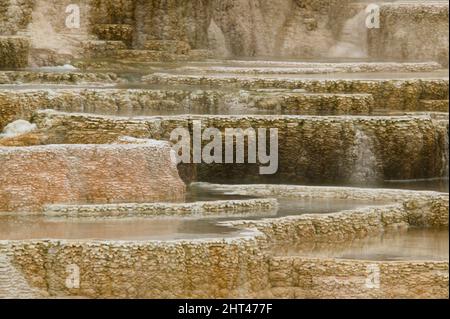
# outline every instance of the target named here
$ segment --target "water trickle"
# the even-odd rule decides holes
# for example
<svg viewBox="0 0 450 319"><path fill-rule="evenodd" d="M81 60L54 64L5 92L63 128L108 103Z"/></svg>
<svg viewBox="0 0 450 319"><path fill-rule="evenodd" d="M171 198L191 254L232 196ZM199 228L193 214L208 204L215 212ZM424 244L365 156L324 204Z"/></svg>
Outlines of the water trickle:
<svg viewBox="0 0 450 319"><path fill-rule="evenodd" d="M31 46L39 56L30 56L31 66L53 66L56 64L66 64L70 57L80 57L82 52L82 42L88 40L89 36L86 27L71 29L64 27L64 22L60 12L64 12L65 7L61 5L56 6L52 3L44 1L38 1L33 9L30 23L24 33L31 39Z"/></svg>
<svg viewBox="0 0 450 319"><path fill-rule="evenodd" d="M338 43L330 49L329 56L335 58L365 58L368 56L367 39L367 29L365 25L366 14L364 10L361 11L353 17L346 21L342 29L340 38Z"/></svg>
<svg viewBox="0 0 450 319"><path fill-rule="evenodd" d="M359 128L355 128L355 135L354 145L351 155L354 159L352 172L350 178L350 182L357 184L364 183L364 184L377 182L380 178L380 170L378 161L376 156L374 152L374 147L372 138Z"/></svg>
<svg viewBox="0 0 450 319"><path fill-rule="evenodd" d="M449 135L448 128L447 128L444 133L444 143L443 141L444 150L442 153L443 176L444 177L448 178L449 176Z"/></svg>
<svg viewBox="0 0 450 319"><path fill-rule="evenodd" d="M230 52L227 48L225 36L214 20L212 19L210 24L208 28L208 38L209 48L214 52L217 57L220 57L225 58L230 56Z"/></svg>

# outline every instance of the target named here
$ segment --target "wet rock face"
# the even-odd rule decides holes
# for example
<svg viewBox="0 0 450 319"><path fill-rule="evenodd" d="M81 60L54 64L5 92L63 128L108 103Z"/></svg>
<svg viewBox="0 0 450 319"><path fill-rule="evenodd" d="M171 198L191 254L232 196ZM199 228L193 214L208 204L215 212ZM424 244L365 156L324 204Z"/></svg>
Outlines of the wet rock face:
<svg viewBox="0 0 450 319"><path fill-rule="evenodd" d="M371 29L369 33L369 52L371 57L378 58L386 58L400 61L423 60L432 60L437 61L443 65L448 66L449 35L448 30L449 8L448 3L439 3L397 4L384 4L381 9L380 23L381 29Z"/></svg>
<svg viewBox="0 0 450 319"><path fill-rule="evenodd" d="M342 116L326 118L310 116L195 116L150 117L137 119L76 114L72 115L54 112L40 112L35 118L38 127L42 127L50 143L109 143L124 134L132 136L168 140L172 130L178 127L192 128L192 120L200 120L203 127L213 127L223 130L227 128L277 128L279 133L279 171L274 175L267 175L263 177L259 174L259 166L254 164L201 164L197 166L197 180L215 182L230 181L233 176L241 183L243 179L260 182L265 180L273 182L279 180L301 183L348 182L359 178L367 183L369 177L374 183L379 179L406 179L429 178L443 176L444 168L449 163L443 160L445 152L445 137L448 132L448 122L440 123L427 116L383 117L350 117ZM362 153L369 154L371 159L367 163L359 161L358 156Z"/></svg>
<svg viewBox="0 0 450 319"><path fill-rule="evenodd" d="M225 181L235 177L237 182L245 179L256 182L263 180L272 181L282 180L298 183L376 183L384 179L405 179L430 178L443 175L443 169L446 164L441 157L445 153L444 140L447 129L426 118L394 118L388 119L364 117L357 118L339 117L325 120L318 118L272 118L258 121L251 117L236 119L209 119L206 125L222 129L229 127L256 127L277 128L279 132L279 170L275 175L263 176L259 175L257 165L228 164L202 164L198 166L198 181ZM365 138L360 138L361 133Z"/></svg>
<svg viewBox="0 0 450 319"><path fill-rule="evenodd" d="M255 1L245 0L206 1L202 0L190 1L182 3L178 1L156 1L142 0L135 3L141 16L136 16L137 43L142 43L149 39L185 40L194 48L205 48L211 45L214 50L222 55L251 56L302 56L307 57L316 54L323 55L333 44L333 29L330 25L340 24L339 20L345 19L348 13L348 1L327 1L259 0Z"/></svg>
<svg viewBox="0 0 450 319"><path fill-rule="evenodd" d="M348 1L268 1L263 0L259 1L225 1L214 11L213 19L222 31L233 55L249 56L312 57L322 57L327 55L327 51L332 47L335 41L333 29L337 29L348 16Z"/></svg>
<svg viewBox="0 0 450 319"><path fill-rule="evenodd" d="M21 29L26 28L27 24L31 21L31 16L33 5L35 0L0 0L0 34L9 35L14 35L17 31Z"/></svg>
<svg viewBox="0 0 450 319"><path fill-rule="evenodd" d="M39 211L44 204L59 203L107 203L146 202L170 200L180 200L184 198L185 186L179 177L176 167L171 158L171 149L169 145L162 142L153 142L148 144L130 145L57 145L30 147L22 147L0 148L0 211Z"/></svg>
<svg viewBox="0 0 450 319"><path fill-rule="evenodd" d="M130 48L137 49L153 48L152 41L162 41L156 51L168 46L170 51L181 51L175 43L186 43L185 49L210 49L217 57L236 56L260 56L314 58L335 56L335 51L346 51L346 45L351 45L352 50L361 50L363 57L402 60L432 60L447 64L448 54L448 4L410 4L406 5L388 4L382 6L381 28L369 30L364 25L364 6L368 3L348 0L196 0L190 1L168 0L122 0L118 1L98 0L84 0L78 3L80 10L81 28L73 31L65 26L65 8L72 3L68 0L0 0L0 34L12 35L25 30L32 36L34 49L52 49L54 53L49 53L51 60L55 60L52 54L68 53L75 57L81 57L80 49L86 40L118 41Z"/></svg>
<svg viewBox="0 0 450 319"><path fill-rule="evenodd" d="M24 68L28 66L28 58L29 54L30 46L28 39L23 37L10 37L0 36L0 69L5 68L11 69L14 68Z"/></svg>

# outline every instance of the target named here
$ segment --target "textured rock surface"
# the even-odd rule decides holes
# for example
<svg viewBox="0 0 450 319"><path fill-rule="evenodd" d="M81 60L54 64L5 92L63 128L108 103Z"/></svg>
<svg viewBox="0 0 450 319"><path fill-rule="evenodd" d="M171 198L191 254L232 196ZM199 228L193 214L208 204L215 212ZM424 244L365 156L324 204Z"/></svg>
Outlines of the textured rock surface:
<svg viewBox="0 0 450 319"><path fill-rule="evenodd" d="M422 110L431 111L444 112L448 112L449 110L449 100L422 100L421 103L421 108Z"/></svg>
<svg viewBox="0 0 450 319"><path fill-rule="evenodd" d="M54 145L30 147L0 147L0 211L40 211L45 204L62 203L72 204L78 203L148 202L166 200L180 200L184 198L185 184L180 180L176 167L171 158L171 147L167 144L159 142L155 143L134 145Z"/></svg>
<svg viewBox="0 0 450 319"><path fill-rule="evenodd" d="M176 204L166 203L127 204L91 205L50 205L44 208L45 215L55 217L64 217L68 218L89 217L98 218L111 217L116 218L120 217L159 216L179 216L192 217L225 216L223 217L238 216L248 214L266 214L271 211L275 211L277 207L277 201L273 199L251 199L249 200L239 200L217 201Z"/></svg>
<svg viewBox="0 0 450 319"><path fill-rule="evenodd" d="M410 222L410 214L415 215L415 208L407 204L411 196L422 202L423 216L435 216L430 220L439 222L423 224L438 226L448 225L448 195L430 192L394 191L393 199L401 201L395 205L371 208L324 215L308 215L258 221L242 221L229 223L239 227L252 227L244 237L221 240L168 241L129 241L125 242L105 241L83 241L54 240L2 242L4 252L10 256L11 263L21 274L30 286L44 296L62 296L150 298L261 297L290 298L352 298L361 297L392 298L448 298L448 261L368 261L322 258L274 256L269 248L272 243L287 242L291 245L317 242L330 243L367 236L371 233L379 233L388 227L399 225L415 225L414 219ZM80 270L80 289L71 289L66 287L67 265L77 265ZM368 265L376 265L380 270L381 285L379 289L369 289L366 285ZM343 188L339 192L351 194L354 189ZM370 194L372 190L359 189L359 194ZM310 193L321 194L317 188L310 188ZM323 195L329 197L329 189L323 188ZM264 235L254 229L262 231Z"/></svg>
<svg viewBox="0 0 450 319"><path fill-rule="evenodd" d="M3 250L0 243L0 299L23 299L38 298L44 296L40 294L39 290L29 286L28 282L21 272L17 270L11 262L10 254L6 254L6 251Z"/></svg>
<svg viewBox="0 0 450 319"><path fill-rule="evenodd" d="M97 83L108 84L117 82L117 75L113 73L92 73L70 72L45 72L11 71L0 71L0 84L12 84L35 83L60 84L84 84L88 83L92 84Z"/></svg>
<svg viewBox="0 0 450 319"><path fill-rule="evenodd" d="M171 112L181 114L189 113L224 114L236 114L258 112L268 112L278 114L318 114L323 115L346 114L369 114L373 109L374 102L372 96L368 94L340 94L292 92L288 90L266 90L248 91L242 90L233 92L217 90L163 90L129 89L43 89L30 90L25 89L21 90L0 90L0 129L5 125L17 119L30 119L34 111L40 109L53 109L62 111L117 115L163 115Z"/></svg>
<svg viewBox="0 0 450 319"><path fill-rule="evenodd" d="M367 0L79 0L81 20L80 29L67 29L65 9L73 0L0 0L0 69L73 64L85 72L64 68L0 72L0 131L9 124L0 138L0 215L5 214L7 227L0 241L0 298L72 297L185 298L261 297L286 298L448 298L448 251L441 256L417 256L406 247L405 259L391 261L389 253L380 257L338 254L339 247L380 237L384 242L390 230L400 237L404 247L409 229L442 227L448 239L449 193L372 189L278 185L197 185L243 198L256 197L263 199L186 203L158 203L152 201L180 201L186 189L178 174L188 179L231 183L232 179L276 183L355 183L367 186L388 179L421 179L448 177L448 73L436 61L448 68L448 2L432 3L421 1L382 4L381 29L368 30L364 23ZM205 127L274 128L279 129L280 156L279 173L262 179L257 165L180 165L177 171L169 144L136 138L167 140L174 127L192 128L196 119ZM213 226L232 233L210 237L214 239L152 241L147 238L104 240L89 240L103 232L94 220L91 235L73 235L71 226L55 232L53 223L60 217L112 218L104 227L117 227L116 217L133 219L133 235L142 224L137 218L163 216L170 222L152 224L156 232L182 232L181 217L216 217L225 213L234 216ZM289 202L373 201L373 205L332 213L271 218L243 220L248 211L256 208L267 216L277 217L281 211L270 214L277 200ZM187 64L187 60L242 57L318 59L355 58L379 63L321 63L229 60ZM80 288L68 288L68 266L80 267ZM368 271L374 267L380 271L380 288L367 288ZM334 251L326 257L311 257L311 248L327 247ZM139 89L92 87L126 83ZM21 220L29 218L40 233L32 233ZM48 108L68 112L96 113L109 115L73 114L41 110ZM23 240L27 238L49 238L82 238L74 240ZM79 221L83 230L87 229L81 221L59 220L65 227ZM381 114L390 116L332 116L328 115ZM329 116L285 116L281 114L325 115ZM138 84L128 83L147 73ZM184 114L234 114L230 115L175 115ZM128 233L130 228L120 228L119 232ZM444 112L420 114L416 111ZM19 119L33 122L11 122Z"/></svg>
<svg viewBox="0 0 450 319"><path fill-rule="evenodd" d="M255 228L266 236L271 243L290 245L314 242L330 243L328 242L345 242L381 233L386 227L411 226L434 227L443 227L448 226L448 195L440 194L430 194L417 199L405 200L400 204L396 204L377 207L371 207L328 214L312 214L291 216L275 219L266 219L255 221L236 221L224 222L223 225L235 227Z"/></svg>
<svg viewBox="0 0 450 319"><path fill-rule="evenodd" d="M390 202L402 202L415 199L422 199L420 200L445 196L445 193L438 193L430 191L420 191L392 189L374 188L369 189L356 187L339 187L317 186L289 185L256 184L246 185L234 185L201 183L194 183L190 185L196 189L204 189L208 191L220 192L229 195L236 195L256 197L267 197L300 199L336 199L359 200L366 200Z"/></svg>
<svg viewBox="0 0 450 319"><path fill-rule="evenodd" d="M138 2L139 12L150 13L137 18L137 29L141 38L145 39L153 37L160 39L185 40L194 48L207 48L210 39L221 39L219 45L232 55L243 56L320 56L325 54L334 43L331 25L339 26L348 14L348 1L288 1L284 0L270 1L263 0L253 1L242 0L236 1L213 1L209 2L199 1L190 2L182 5L175 1L164 3L160 1L144 1ZM311 29L307 26L312 20L316 22L315 28Z"/></svg>
<svg viewBox="0 0 450 319"><path fill-rule="evenodd" d="M256 74L323 74L336 72L339 73L352 73L365 72L369 73L376 72L423 72L440 70L443 66L436 62L415 62L411 63L381 62L353 62L349 63L341 62L337 63L327 62L310 62L255 60L226 60L223 66L219 62L217 66L211 65L202 67L201 65L182 67L175 69L178 71L184 71L210 73Z"/></svg>
<svg viewBox="0 0 450 319"><path fill-rule="evenodd" d="M61 113L50 111L40 111L35 118L36 123L47 135L49 143L109 143L121 135L168 140L172 130L178 127L190 128L193 120L200 120L203 128L214 127L220 130L226 128L277 128L279 133L279 172L275 175L261 176L257 165L235 164L202 164L198 166L198 181L221 181L226 177L247 178L262 182L264 178L275 180L280 177L301 183L318 181L323 182L351 181L356 168L362 180L366 183L380 179L408 179L444 176L447 163L445 159L446 145L445 137L448 132L448 121L435 121L428 116L380 117L350 117L342 116L330 117L296 116L178 116L132 118ZM361 157L361 152L373 159L364 165L358 161Z"/></svg>
<svg viewBox="0 0 450 319"><path fill-rule="evenodd" d="M28 66L28 61L30 45L28 39L21 37L10 37L0 36L0 69L24 68Z"/></svg>
<svg viewBox="0 0 450 319"><path fill-rule="evenodd" d="M209 88L232 87L230 88L251 89L277 88L290 89L303 89L308 92L323 93L361 93L372 94L375 101L375 107L388 109L392 108L398 110L412 110L420 107L420 99L448 99L449 93L448 79L419 79L387 80L334 79L326 80L314 80L298 78L259 77L230 75L195 75L167 74L159 73L145 76L141 79L148 84L177 85L189 85Z"/></svg>
<svg viewBox="0 0 450 319"><path fill-rule="evenodd" d="M245 239L181 242L119 242L107 241L103 242L43 241L20 242L9 247L14 257L13 264L22 271L30 285L51 296L82 296L94 298L102 297L155 298L179 298L183 296L193 298L247 297L268 286L267 259L259 249L254 239ZM66 266L76 264L80 269L80 289L68 289L65 284L67 273ZM50 262L52 266L46 269Z"/></svg>
<svg viewBox="0 0 450 319"><path fill-rule="evenodd" d="M339 0L232 0L210 1L199 0L184 2L177 1L129 0L112 1L102 0L84 0L79 3L81 11L81 28L75 31L65 28L65 8L71 2L67 0L1 0L0 13L0 34L12 35L25 29L36 38L47 34L49 39L59 39L53 47L50 43L34 43L35 48L49 48L59 53L62 49L57 43L73 44L72 39L79 37L88 38L96 35L105 40L119 40L138 49L143 49L148 41L168 41L185 42L193 49L210 49L220 56L261 56L315 58L332 56L338 53L347 52L349 47L361 52L358 57L369 55L376 58L402 60L432 60L447 63L448 54L448 3L434 4L387 4L382 6L381 30L369 32L369 49L367 53L367 30L364 24L364 0L362 5L354 5L359 1ZM76 40L79 44L65 50L75 57L82 41ZM435 44L440 46L438 50L434 50ZM349 27L352 32L347 35Z"/></svg>
<svg viewBox="0 0 450 319"><path fill-rule="evenodd" d="M30 23L32 11L34 0L0 0L0 34L10 35L14 35L18 30L23 29Z"/></svg>
<svg viewBox="0 0 450 319"><path fill-rule="evenodd" d="M424 111L446 111L446 104L448 100L448 80L306 80L241 77L194 76L161 74L144 78L152 84L173 85L192 84L192 89L149 90L145 89L92 89L48 90L0 90L0 128L17 119L28 119L34 110L45 108L69 111L126 115L133 114L166 114L170 111L180 113L202 113L237 114L261 111L267 111L279 114L318 114L323 115L346 114L368 114L374 110ZM112 83L118 81L117 76L111 73L85 73L69 72L63 73L3 72L0 76L0 83L6 84L21 83L62 83L66 84L89 83ZM212 86L216 89L197 90L203 86ZM235 87L234 91L221 89L230 86Z"/></svg>
<svg viewBox="0 0 450 319"><path fill-rule="evenodd" d="M323 260L299 257L269 258L262 253L253 240L236 240L224 242L131 243L108 242L104 243L60 242L25 242L11 246L10 250L14 255L14 263L33 286L38 288L43 295L48 294L52 296L78 296L111 298L115 297L140 298L213 298L236 297L247 298L251 297L300 298L349 298L364 297L393 298L448 298L448 262L376 262L380 268L383 281L380 289L367 289L365 282L367 275L367 266L375 262L361 261ZM64 283L67 276L66 265L77 264L80 268L80 289L67 289ZM48 262L52 262L52 268L44 269Z"/></svg>
<svg viewBox="0 0 450 319"><path fill-rule="evenodd" d="M298 257L277 257L270 261L270 275L272 287L270 292L272 297L279 298L405 298L448 298L448 262L404 262L400 263L386 262L333 260ZM380 286L377 290L366 286L369 270L374 267L378 267L381 280Z"/></svg>
<svg viewBox="0 0 450 319"><path fill-rule="evenodd" d="M129 46L131 46L133 39L133 33L134 31L132 25L122 24L97 24L94 28L94 32L101 40L114 41L122 41Z"/></svg>
<svg viewBox="0 0 450 319"><path fill-rule="evenodd" d="M448 66L449 36L448 30L449 8L448 3L427 3L424 0L423 3L410 4L384 4L381 8L380 29L372 29L369 33L369 52L372 57L393 59L399 61L418 61L431 60L440 62L444 65Z"/></svg>

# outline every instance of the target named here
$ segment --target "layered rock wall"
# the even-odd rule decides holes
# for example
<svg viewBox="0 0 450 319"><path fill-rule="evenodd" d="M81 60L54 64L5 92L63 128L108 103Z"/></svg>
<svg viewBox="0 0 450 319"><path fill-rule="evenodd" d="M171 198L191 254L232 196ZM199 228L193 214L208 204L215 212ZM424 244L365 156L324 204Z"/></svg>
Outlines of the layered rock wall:
<svg viewBox="0 0 450 319"><path fill-rule="evenodd" d="M406 4L402 3L398 4L395 3L382 5L380 15L380 29L370 29L368 41L370 57L380 59L389 59L399 61L420 61L431 60L439 62L444 65L448 66L449 38L448 27L449 29L449 8L448 3L427 3L423 1L425 3Z"/></svg>
<svg viewBox="0 0 450 319"><path fill-rule="evenodd" d="M248 298L253 297L272 298L448 298L448 261L392 261L348 260L333 258L313 258L305 256L274 255L270 249L270 244L283 242L292 245L298 244L335 243L379 233L388 228L402 224L407 227L416 223L408 217L415 214L416 209L405 202L393 205L342 212L337 214L296 216L278 219L229 222L236 227L246 227L246 234L232 239L179 241L103 241L45 240L0 242L0 257L8 255L8 268L13 267L21 278L22 286L28 286L35 296L53 297L75 296L95 298ZM423 224L429 226L448 226L448 195L428 192L403 192L393 191L393 198L404 198L415 197L422 203L423 215L436 222ZM74 265L79 269L80 280L78 288L67 285L68 268ZM369 269L379 268L380 284L378 288L368 287ZM325 188L324 195L329 196Z"/></svg>
<svg viewBox="0 0 450 319"><path fill-rule="evenodd" d="M0 12L0 34L12 35L25 30L34 37L36 48L46 47L61 52L58 47L39 42L38 38L47 34L47 39L68 45L72 43L67 35L99 36L101 40L123 41L136 49L146 49L148 43L154 40L185 43L192 49L210 49L217 56L258 56L316 58L335 56L337 52L346 57L361 51L361 57L397 60L432 60L446 63L448 55L448 4L408 4L404 5L390 4L382 5L381 30L369 30L364 24L364 8L367 2L335 0L320 1L316 0L198 0L193 1L177 0L162 1L148 0L122 0L118 1L84 0L79 4L81 11L81 29L71 30L65 26L66 10L69 0L2 0Z"/></svg>
<svg viewBox="0 0 450 319"><path fill-rule="evenodd" d="M28 39L23 37L8 37L0 36L0 69L4 69L25 68L28 64L28 58L30 46Z"/></svg>
<svg viewBox="0 0 450 319"><path fill-rule="evenodd" d="M274 175L259 175L259 166L255 164L201 164L197 167L199 181L221 181L236 175L241 183L243 178L260 182L266 179L273 181L283 178L301 183L322 182L344 182L353 181L376 182L383 179L407 179L428 178L444 176L448 163L446 159L446 134L448 134L448 123L434 120L428 116L382 117L344 117L282 116L187 116L126 118L77 114L67 114L49 111L41 111L35 118L36 123L45 132L48 143L109 143L121 135L169 140L170 135L173 130L180 127L191 128L194 120L201 122L202 128L215 127L222 131L226 128L277 128L279 137L279 171ZM361 163L362 155L365 162ZM358 171L358 177L353 174Z"/></svg>

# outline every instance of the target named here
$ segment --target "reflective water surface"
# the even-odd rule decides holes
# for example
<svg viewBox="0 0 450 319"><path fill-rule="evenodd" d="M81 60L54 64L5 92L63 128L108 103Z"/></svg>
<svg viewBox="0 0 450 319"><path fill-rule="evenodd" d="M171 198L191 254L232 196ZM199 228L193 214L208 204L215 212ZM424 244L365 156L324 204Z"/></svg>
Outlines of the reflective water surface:
<svg viewBox="0 0 450 319"><path fill-rule="evenodd" d="M317 243L294 247L278 246L274 249L274 253L281 255L301 255L311 257L331 258L346 259L395 261L400 260L449 260L449 228L443 228L436 229L432 228L408 228L410 229L388 231L380 235L352 241L344 243L326 244Z"/></svg>
<svg viewBox="0 0 450 319"><path fill-rule="evenodd" d="M193 218L161 217L157 218L94 219L62 219L50 218L36 215L22 216L0 216L0 240L49 239L87 239L132 240L165 240L186 239L223 238L237 236L242 232L238 229L218 225L217 222L241 219L249 219L274 218L292 215L328 213L363 207L369 205L381 205L386 203L364 201L311 199L301 200L283 200L279 200L279 208L274 211L270 211L247 213L239 217ZM249 197L237 196L229 196L205 192L201 193L191 193L188 197L188 201L204 201L230 199L244 199Z"/></svg>

